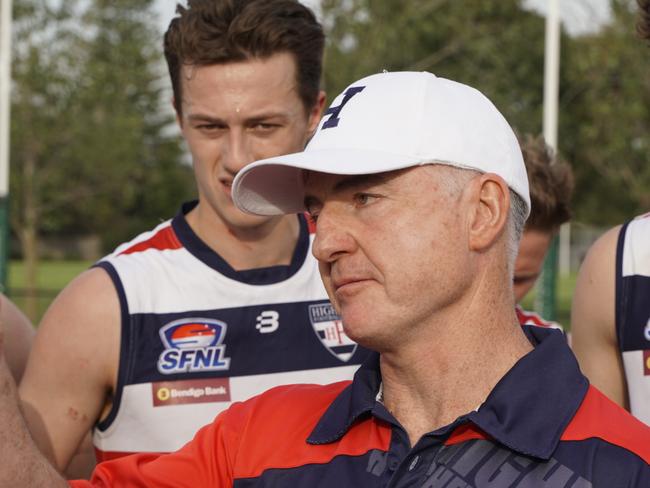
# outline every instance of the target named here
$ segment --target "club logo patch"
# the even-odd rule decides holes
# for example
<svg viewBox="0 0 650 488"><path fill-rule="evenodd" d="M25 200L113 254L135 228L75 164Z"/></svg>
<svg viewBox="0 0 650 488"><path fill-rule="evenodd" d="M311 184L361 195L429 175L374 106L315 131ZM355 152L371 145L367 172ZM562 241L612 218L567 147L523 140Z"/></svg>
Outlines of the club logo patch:
<svg viewBox="0 0 650 488"><path fill-rule="evenodd" d="M342 321L330 303L309 305L309 318L315 332L321 343L329 352L340 360L346 362L350 360L357 348L357 344L349 338L343 329Z"/></svg>
<svg viewBox="0 0 650 488"><path fill-rule="evenodd" d="M157 365L158 371L163 374L169 374L185 372L216 371L228 370L230 365L230 358L225 357L225 346L223 342L227 328L226 324L218 320L203 318L186 318L171 322L162 327L159 332L162 341L165 348L159 357Z"/></svg>
<svg viewBox="0 0 650 488"><path fill-rule="evenodd" d="M643 353L643 357L644 375L646 376L650 376L650 350L644 350Z"/></svg>

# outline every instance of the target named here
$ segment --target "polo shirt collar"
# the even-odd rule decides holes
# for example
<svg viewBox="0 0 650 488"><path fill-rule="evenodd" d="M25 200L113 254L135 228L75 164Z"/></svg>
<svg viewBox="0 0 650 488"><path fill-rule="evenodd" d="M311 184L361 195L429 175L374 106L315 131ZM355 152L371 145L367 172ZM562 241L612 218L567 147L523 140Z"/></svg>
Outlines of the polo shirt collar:
<svg viewBox="0 0 650 488"><path fill-rule="evenodd" d="M563 334L559 331L532 326L524 326L524 331L535 348L519 360L497 384L480 407L475 411L461 417L452 424L435 432L440 434L444 431L452 432L457 426L469 421L500 443L519 453L548 460L556 448L562 434L580 406L589 387L587 379L583 376ZM332 403L306 441L313 444L329 443L340 439L358 418L372 413L381 381L378 354L373 353L357 372L353 381Z"/></svg>
<svg viewBox="0 0 650 488"><path fill-rule="evenodd" d="M352 383L345 388L333 401L321 418L306 441L311 444L324 444L334 442L341 438L358 418L368 414L373 410L381 383L381 379L378 353L371 351L366 359L355 374Z"/></svg>

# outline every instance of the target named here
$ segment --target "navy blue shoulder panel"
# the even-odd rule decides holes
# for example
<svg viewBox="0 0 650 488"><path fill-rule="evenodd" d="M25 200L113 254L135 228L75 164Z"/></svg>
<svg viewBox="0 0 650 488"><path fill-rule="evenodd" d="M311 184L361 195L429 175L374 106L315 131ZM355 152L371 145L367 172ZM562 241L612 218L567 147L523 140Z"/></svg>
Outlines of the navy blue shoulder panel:
<svg viewBox="0 0 650 488"><path fill-rule="evenodd" d="M625 314L625 310L624 299L625 293L623 277L623 260L625 236L629 222L626 222L620 229L617 242L616 253L615 286L615 321L616 333L620 351L624 350L624 332L623 327L625 322L624 318Z"/></svg>
<svg viewBox="0 0 650 488"><path fill-rule="evenodd" d="M586 440L574 441L561 441L553 456L557 461L591 482L593 487L619 487L624 488L650 487L650 465L636 454L624 448L598 438L591 438Z"/></svg>
<svg viewBox="0 0 650 488"><path fill-rule="evenodd" d="M112 405L108 415L105 419L97 422L96 427L100 430L104 431L109 428L117 415L120 405L123 388L128 382L131 366L128 359L132 356L129 351L131 342L131 328L129 322L129 310L125 292L118 274L113 265L104 261L95 264L93 267L102 269L107 272L113 283L117 292L120 305L121 324L120 355L118 370L116 389L112 401Z"/></svg>
<svg viewBox="0 0 650 488"><path fill-rule="evenodd" d="M648 320L650 313L650 277L639 274L623 276L624 245L629 222L622 226L618 239L616 255L616 299L615 310L616 332L620 351L627 351L643 350L648 348L650 337L646 337Z"/></svg>
<svg viewBox="0 0 650 488"><path fill-rule="evenodd" d="M305 262L309 248L310 242L308 226L304 215L298 214L300 228L297 242L293 252L291 264L237 271L232 268L230 264L203 242L191 228L186 220L185 215L195 208L198 202L194 201L183 204L180 211L172 220L172 226L180 242L191 254L205 264L228 278L251 285L266 285L280 282L286 280L295 274Z"/></svg>

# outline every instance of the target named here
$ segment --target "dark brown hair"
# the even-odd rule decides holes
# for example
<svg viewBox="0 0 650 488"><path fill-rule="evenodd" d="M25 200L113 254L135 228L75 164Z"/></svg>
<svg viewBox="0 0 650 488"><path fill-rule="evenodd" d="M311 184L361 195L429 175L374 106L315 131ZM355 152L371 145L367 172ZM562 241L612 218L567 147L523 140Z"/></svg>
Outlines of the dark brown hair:
<svg viewBox="0 0 650 488"><path fill-rule="evenodd" d="M534 137L528 134L519 138L528 176L531 201L531 212L526 223L526 229L533 229L548 232L556 232L560 225L571 219L570 203L574 184L573 174L570 166L555 156L553 151L545 142L542 136Z"/></svg>
<svg viewBox="0 0 650 488"><path fill-rule="evenodd" d="M639 34L643 39L650 40L650 0L637 0L640 8L640 19L637 28Z"/></svg>
<svg viewBox="0 0 650 488"><path fill-rule="evenodd" d="M295 0L188 0L187 7L176 5L177 16L172 20L164 37L164 51L170 75L177 114L181 115L182 95L181 70L184 65L202 66L247 60L253 58L265 59L277 53L288 52L295 58L298 92L307 112L315 105L319 93L324 43L324 32L310 9Z"/></svg>

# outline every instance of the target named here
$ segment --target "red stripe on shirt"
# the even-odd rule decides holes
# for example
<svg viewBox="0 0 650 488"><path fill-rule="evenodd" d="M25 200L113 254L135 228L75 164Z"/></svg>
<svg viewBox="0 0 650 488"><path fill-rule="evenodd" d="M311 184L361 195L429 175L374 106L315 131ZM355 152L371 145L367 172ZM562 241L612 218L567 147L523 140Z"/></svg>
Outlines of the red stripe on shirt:
<svg viewBox="0 0 650 488"><path fill-rule="evenodd" d="M338 442L319 445L308 444L306 440L326 410L338 395L350 382L346 381L327 385L297 385L275 388L243 404L237 409L230 408L232 414L237 415L237 420L230 418L231 425L235 426L239 423L241 431L249 431L256 432L254 436L241 435L243 439L238 450L248 455L239 457L233 474L235 479L257 477L270 468L290 469L308 464L324 464L330 462L335 456L361 456L374 449L388 451L392 431L389 425L371 418L356 422ZM284 449L269 451L262 439L273 439L282 438ZM291 419L291 430L287 429L288 419Z"/></svg>
<svg viewBox="0 0 650 488"><path fill-rule="evenodd" d="M561 437L561 441L578 441L590 438L598 438L627 450L641 457L646 463L650 463L650 427L641 422L615 403L591 385L580 407Z"/></svg>
<svg viewBox="0 0 650 488"><path fill-rule="evenodd" d="M146 240L133 245L120 253L120 255L125 255L140 252L151 249L162 250L172 250L181 248L182 246L171 226L167 226L154 234L153 236Z"/></svg>
<svg viewBox="0 0 650 488"><path fill-rule="evenodd" d="M444 443L445 445L449 446L476 439L485 440L493 439L491 437L472 423L466 423L456 428Z"/></svg>

